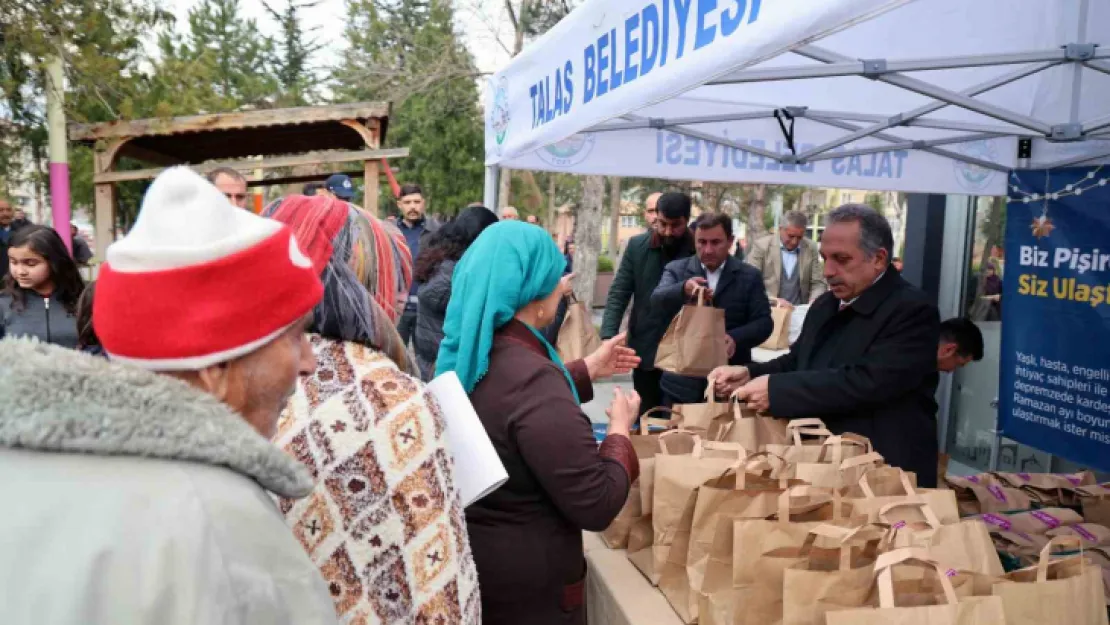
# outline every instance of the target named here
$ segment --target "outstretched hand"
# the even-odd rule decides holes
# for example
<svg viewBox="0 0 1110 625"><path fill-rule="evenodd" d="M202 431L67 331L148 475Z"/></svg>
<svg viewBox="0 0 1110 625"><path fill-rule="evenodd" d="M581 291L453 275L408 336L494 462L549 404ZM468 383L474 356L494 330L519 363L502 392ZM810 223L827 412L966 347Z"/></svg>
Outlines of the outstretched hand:
<svg viewBox="0 0 1110 625"><path fill-rule="evenodd" d="M627 333L622 333L603 342L597 350L584 358L591 380L595 381L630 372L640 364L641 360L634 350L626 346Z"/></svg>

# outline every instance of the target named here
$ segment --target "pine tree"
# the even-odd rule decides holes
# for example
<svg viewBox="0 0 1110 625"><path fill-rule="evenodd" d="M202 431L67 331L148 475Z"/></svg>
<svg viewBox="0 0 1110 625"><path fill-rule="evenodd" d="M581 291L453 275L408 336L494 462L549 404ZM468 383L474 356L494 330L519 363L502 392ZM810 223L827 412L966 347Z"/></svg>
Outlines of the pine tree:
<svg viewBox="0 0 1110 625"><path fill-rule="evenodd" d="M156 80L161 81L169 93L193 94L187 106L210 112L230 111L246 107L264 107L272 104L278 85L271 64L274 45L271 39L259 35L259 28L255 20L245 18L241 15L239 0L204 0L188 12L188 33L163 33L159 40L162 62ZM180 107L173 107L172 114L181 114Z"/></svg>
<svg viewBox="0 0 1110 625"><path fill-rule="evenodd" d="M263 5L272 18L279 24L280 37L276 42L275 71L281 94L278 99L278 104L284 106L301 106L309 104L317 99L316 89L319 81L310 63L312 55L324 46L315 38L309 38L314 29L305 29L303 22L303 12L319 5L319 0L308 2L299 2L295 0L286 0L286 5L277 11L268 3L264 2Z"/></svg>
<svg viewBox="0 0 1110 625"><path fill-rule="evenodd" d="M348 0L347 50L335 77L335 94L340 101L385 100L394 103L386 144L411 148L409 157L397 163L400 181L420 183L428 199L429 211L451 214L482 197L484 129L478 105L479 98L473 61L454 32L454 12L446 0L399 0L388 4L371 0ZM389 206L389 198L383 197L382 206Z"/></svg>

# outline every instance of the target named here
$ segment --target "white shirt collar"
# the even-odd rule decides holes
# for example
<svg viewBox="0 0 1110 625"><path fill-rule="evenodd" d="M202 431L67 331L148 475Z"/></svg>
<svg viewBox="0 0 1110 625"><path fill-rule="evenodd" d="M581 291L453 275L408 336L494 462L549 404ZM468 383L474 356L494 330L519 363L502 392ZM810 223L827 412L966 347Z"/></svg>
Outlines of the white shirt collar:
<svg viewBox="0 0 1110 625"><path fill-rule="evenodd" d="M720 278L726 263L722 262L720 266L715 270L711 271L703 264L701 264L702 270L706 272L709 289L716 290Z"/></svg>
<svg viewBox="0 0 1110 625"><path fill-rule="evenodd" d="M840 300L841 308L849 306L859 299L862 293L847 301ZM873 286L885 275L886 271L884 271L873 281L871 286Z"/></svg>

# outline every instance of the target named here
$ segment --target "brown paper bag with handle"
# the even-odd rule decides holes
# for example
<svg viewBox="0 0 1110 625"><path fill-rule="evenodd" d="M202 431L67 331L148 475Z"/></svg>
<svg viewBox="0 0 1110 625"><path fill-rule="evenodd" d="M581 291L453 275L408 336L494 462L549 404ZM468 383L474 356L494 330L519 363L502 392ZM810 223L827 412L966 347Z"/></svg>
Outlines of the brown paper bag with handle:
<svg viewBox="0 0 1110 625"><path fill-rule="evenodd" d="M1070 536L1075 538L1080 541L1085 548L1089 548L1103 546L1110 546L1110 528L1092 523L1079 523L1068 526L1062 526L1058 528L1047 531L1045 535L1051 538L1066 536Z"/></svg>
<svg viewBox="0 0 1110 625"><path fill-rule="evenodd" d="M823 625L827 611L863 604L869 593L876 559L881 550L886 548L881 527L866 525L853 529L823 525L813 531L834 540L833 549L812 550L807 558L788 568L783 572L782 597L782 625Z"/></svg>
<svg viewBox="0 0 1110 625"><path fill-rule="evenodd" d="M707 302L706 289L698 288L696 305L684 305L669 325L658 346L655 363L657 369L681 375L696 377L706 377L713 369L728 364L724 338L726 331L724 310L716 308Z"/></svg>
<svg viewBox="0 0 1110 625"><path fill-rule="evenodd" d="M870 527L847 528L829 524L821 524L809 530L801 546L780 547L764 554L754 562L754 583L736 615L735 625L778 625L784 622L784 611L787 571L794 569L802 573L793 581L802 582L803 588L793 587L791 601L796 601L800 595L813 597L814 585L821 578L839 578L856 589L861 601L866 596L870 587L872 568L876 560L881 533ZM800 619L815 606L805 604L795 617ZM870 534L870 540L856 539L865 533Z"/></svg>
<svg viewBox="0 0 1110 625"><path fill-rule="evenodd" d="M764 451L768 451L792 463L816 461L819 456L823 442L833 436L822 420L815 418L790 419L784 427L789 441L785 444L768 444L764 446Z"/></svg>
<svg viewBox="0 0 1110 625"><path fill-rule="evenodd" d="M655 569L653 548L654 532L651 512L654 500L655 457L660 454L688 454L692 452L696 443L701 438L697 434L682 430L670 430L657 435L643 436L632 436L634 447L652 445L656 452L650 457L642 457L638 447L636 452L640 458L640 472L639 485L642 516L631 524L629 531L626 554L629 560L653 585L658 583L659 577ZM647 439L637 444L636 439Z"/></svg>
<svg viewBox="0 0 1110 625"><path fill-rule="evenodd" d="M625 504L608 527L600 533L600 538L610 549L626 549L633 524L646 515L642 503L641 483L639 478L631 486L628 497ZM633 435L629 437L641 466L652 459L659 450L659 434L647 434L653 425L664 429L674 428L674 420L653 418L648 415L654 411L650 411L640 418L639 427L645 434L635 434L637 427L633 427Z"/></svg>
<svg viewBox="0 0 1110 625"><path fill-rule="evenodd" d="M859 479L870 471L878 467L884 466L885 459L875 451L864 454L848 458L838 463L829 462L795 463L793 476L814 486L825 488L844 488L857 483ZM839 448L843 449L844 438L835 436L826 440L822 447Z"/></svg>
<svg viewBox="0 0 1110 625"><path fill-rule="evenodd" d="M597 330L593 324L592 316L583 303L579 302L572 293L568 298L566 313L558 334L556 347L560 357L565 363L584 358L601 347L601 340Z"/></svg>
<svg viewBox="0 0 1110 625"><path fill-rule="evenodd" d="M773 323L773 330L771 334L759 347L764 349L773 350L784 350L790 347L789 337L790 333L791 315L793 310L793 306L787 305L785 306L772 306L771 311L771 315Z"/></svg>
<svg viewBox="0 0 1110 625"><path fill-rule="evenodd" d="M954 492L947 489L930 489L916 488L904 471L894 468L898 471L903 493L881 496L876 495L869 482L870 474L863 475L856 484L863 497L847 499L852 517L874 522L878 514L885 509L891 517L889 521L894 523L908 519L896 516L896 512L912 511L916 509L912 506L904 507L890 505L901 503L925 503L939 520L939 524L951 524L959 522L960 516ZM911 516L908 520L918 520Z"/></svg>
<svg viewBox="0 0 1110 625"><path fill-rule="evenodd" d="M947 480L948 486L956 492L961 514L968 515L1026 510L1032 507L1032 499L1029 493L1019 489L1010 487L993 475L985 474L963 477L948 476Z"/></svg>
<svg viewBox="0 0 1110 625"><path fill-rule="evenodd" d="M764 452L739 461L718 477L708 480L695 490L693 506L684 513L667 560L660 572L659 588L683 621L689 624L698 620L698 601L711 535L706 539L707 528L715 527L717 518L708 518L723 505L728 505L733 511L750 516L754 513L766 511L763 516L776 510L778 494L790 485L788 480L771 477L782 467L781 460L771 458ZM719 487L723 484L733 484L734 489L726 490ZM689 532L683 530L688 524Z"/></svg>
<svg viewBox="0 0 1110 625"><path fill-rule="evenodd" d="M985 524L978 519L964 519L951 524L944 525L929 504L922 501L911 501L907 500L888 504L882 507L871 521L885 524L892 529L888 541L892 548L915 547L926 549L934 561L950 569L1000 577L1004 571L995 546ZM916 515L920 520L908 520L907 514Z"/></svg>
<svg viewBox="0 0 1110 625"><path fill-rule="evenodd" d="M839 497L830 489L816 489L806 486L792 486L776 497L775 510L763 518L751 519L740 517L724 518L719 521L710 552L703 581L699 612L704 624L733 625L738 609L743 603L751 587L752 568L759 552L786 546L798 546L803 542L809 530L823 523L846 524ZM741 540L738 548L736 541L737 535Z"/></svg>
<svg viewBox="0 0 1110 625"><path fill-rule="evenodd" d="M762 415L743 406L733 396L730 400L732 414L731 419L728 423L729 428L721 439L726 441L739 443L753 452L760 451L765 451L768 445L786 445L793 441L787 430L788 420Z"/></svg>
<svg viewBox="0 0 1110 625"><path fill-rule="evenodd" d="M926 551L918 549L899 549L879 555L874 568L872 590L868 598L868 604L877 603L877 607L848 608L828 611L825 616L827 625L1007 625L1001 598L992 596L959 596L945 568L930 559ZM910 567L923 568L929 577L920 578L897 575L895 569L904 569Z"/></svg>
<svg viewBox="0 0 1110 625"><path fill-rule="evenodd" d="M703 441L698 439L693 453L686 455L659 454L655 457L654 478L655 483L652 497L653 551L654 572L661 573L667 561L680 565L684 574L697 487L707 480L723 473L748 454L740 445L719 442Z"/></svg>
<svg viewBox="0 0 1110 625"><path fill-rule="evenodd" d="M1072 537L1059 537L1051 540L1042 550L1036 566L1012 572L992 587L993 595L1002 599L1006 625L1108 625L1100 568L1088 560L1081 551L1078 555L1052 561L1051 552L1056 547L1082 548L1081 542Z"/></svg>
<svg viewBox="0 0 1110 625"><path fill-rule="evenodd" d="M675 415L675 419L681 427L694 430L705 431L709 440L713 440L719 430L710 431L714 424L714 421L723 418L727 419L731 416L729 402L718 402L713 391L712 385L707 385L704 403L688 404L675 404L672 408Z"/></svg>

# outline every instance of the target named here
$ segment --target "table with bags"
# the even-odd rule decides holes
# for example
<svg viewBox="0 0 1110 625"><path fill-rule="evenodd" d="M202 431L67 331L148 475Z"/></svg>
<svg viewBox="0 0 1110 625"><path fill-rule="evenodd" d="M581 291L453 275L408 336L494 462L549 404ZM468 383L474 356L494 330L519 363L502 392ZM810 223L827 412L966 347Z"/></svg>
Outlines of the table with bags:
<svg viewBox="0 0 1110 625"><path fill-rule="evenodd" d="M641 421L641 432L631 436L642 470L623 509L608 529L587 539L588 582L587 607L591 625L685 624L722 625L914 625L1027 624L1108 625L1101 564L1110 530L1084 520L1073 508L1110 513L1110 489L1094 484L1093 476L988 475L966 482L950 477L951 488L918 488L914 474L887 465L865 437L832 434L819 419L780 420L708 397L706 402L658 410ZM1001 547L1012 546L1022 555L1003 564Z"/></svg>

